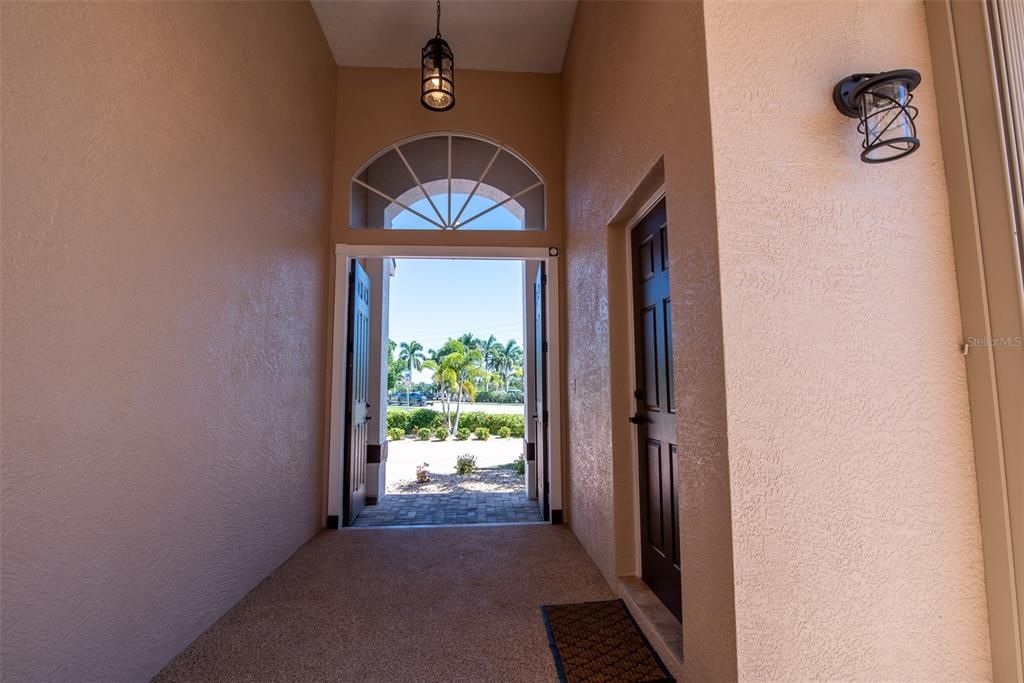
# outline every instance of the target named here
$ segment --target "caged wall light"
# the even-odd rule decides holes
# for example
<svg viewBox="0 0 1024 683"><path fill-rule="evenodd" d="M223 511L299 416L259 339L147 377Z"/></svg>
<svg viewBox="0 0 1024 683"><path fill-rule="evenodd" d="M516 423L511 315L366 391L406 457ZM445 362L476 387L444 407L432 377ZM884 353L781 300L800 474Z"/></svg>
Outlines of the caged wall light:
<svg viewBox="0 0 1024 683"><path fill-rule="evenodd" d="M913 96L911 92L922 82L920 73L912 69L900 69L876 74L868 73L854 74L838 82L833 89L833 101L838 110L847 117L859 119L858 130L863 136L861 159L867 163L879 163L896 160L912 153L920 147L915 122L918 111L911 103Z"/></svg>

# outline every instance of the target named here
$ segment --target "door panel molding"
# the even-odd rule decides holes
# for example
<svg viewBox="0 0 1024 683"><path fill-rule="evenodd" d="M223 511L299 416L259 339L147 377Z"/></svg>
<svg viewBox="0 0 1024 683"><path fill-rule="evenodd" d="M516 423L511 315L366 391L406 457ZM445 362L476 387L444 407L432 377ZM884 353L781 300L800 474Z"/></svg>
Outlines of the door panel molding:
<svg viewBox="0 0 1024 683"><path fill-rule="evenodd" d="M346 347L346 371L347 375L345 417L346 421L344 461L343 470L345 482L342 504L345 526L351 525L364 507L367 493L366 478L368 455L368 409L371 313L371 282L368 274L358 261L352 261L350 273L350 284L348 337Z"/></svg>

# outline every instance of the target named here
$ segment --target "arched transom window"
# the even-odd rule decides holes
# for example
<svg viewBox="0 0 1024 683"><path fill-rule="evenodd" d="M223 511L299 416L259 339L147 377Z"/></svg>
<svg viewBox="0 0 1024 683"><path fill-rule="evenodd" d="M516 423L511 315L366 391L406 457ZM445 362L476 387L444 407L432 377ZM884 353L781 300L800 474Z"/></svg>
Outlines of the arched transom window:
<svg viewBox="0 0 1024 683"><path fill-rule="evenodd" d="M357 229L498 230L545 230L545 191L542 178L532 166L505 145L483 138L454 132L415 137L391 145L367 162L353 177L351 191L350 226Z"/></svg>

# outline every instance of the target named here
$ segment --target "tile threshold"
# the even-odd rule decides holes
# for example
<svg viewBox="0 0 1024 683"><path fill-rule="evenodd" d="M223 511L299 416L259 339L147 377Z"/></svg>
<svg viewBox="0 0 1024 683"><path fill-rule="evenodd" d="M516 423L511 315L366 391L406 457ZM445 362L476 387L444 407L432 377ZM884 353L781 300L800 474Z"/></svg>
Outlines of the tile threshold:
<svg viewBox="0 0 1024 683"><path fill-rule="evenodd" d="M683 680L683 666L682 629L681 624L669 610L661 602L641 578L634 576L622 576L617 579L613 588L626 604L631 614L674 678L678 681Z"/></svg>

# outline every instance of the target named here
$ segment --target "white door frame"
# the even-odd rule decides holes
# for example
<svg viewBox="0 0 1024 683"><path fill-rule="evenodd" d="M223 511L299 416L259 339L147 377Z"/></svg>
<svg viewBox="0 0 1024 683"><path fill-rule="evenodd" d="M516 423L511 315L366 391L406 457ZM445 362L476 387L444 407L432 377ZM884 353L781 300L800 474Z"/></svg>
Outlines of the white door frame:
<svg viewBox="0 0 1024 683"><path fill-rule="evenodd" d="M562 474L563 468L561 383L559 274L559 249L555 247L485 247L463 246L375 245L357 245L338 243L335 247L335 269L330 396L329 428L327 463L327 487L326 524L330 527L338 526L341 515L341 500L344 477L344 431L347 427L344 418L344 391L347 380L347 364L345 360L348 330L349 264L353 258L407 258L536 260L546 262L547 286L546 291L548 359L547 378L549 389L549 404L550 484L549 505L550 519L554 522L562 519Z"/></svg>

